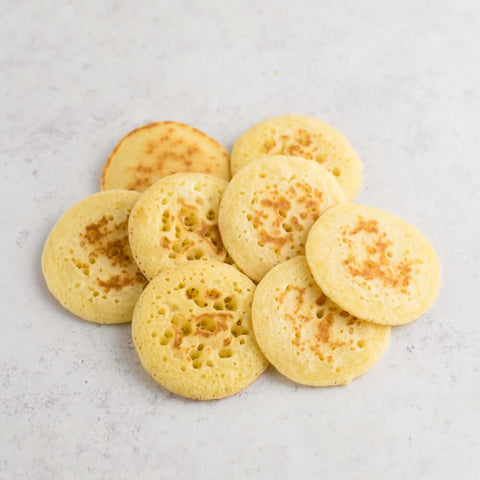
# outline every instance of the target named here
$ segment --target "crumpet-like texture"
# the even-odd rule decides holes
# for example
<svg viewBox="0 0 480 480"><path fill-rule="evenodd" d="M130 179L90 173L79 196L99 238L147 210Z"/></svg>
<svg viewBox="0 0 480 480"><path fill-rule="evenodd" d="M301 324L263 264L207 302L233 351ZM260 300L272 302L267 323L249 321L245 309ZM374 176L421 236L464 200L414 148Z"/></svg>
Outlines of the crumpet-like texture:
<svg viewBox="0 0 480 480"><path fill-rule="evenodd" d="M118 190L112 190L93 195L71 207L58 221L47 238L42 255L42 270L49 289L61 304L73 313L86 320L105 324L131 322L134 306L147 282L135 263L129 247L127 226L129 213L141 195L137 192Z"/></svg>
<svg viewBox="0 0 480 480"><path fill-rule="evenodd" d="M259 281L274 265L304 253L304 247L309 229L326 209L346 199L343 191L333 176L321 166L313 162L295 157L279 156L275 158L264 158L246 165L230 182L225 192L220 206L219 225L224 244L232 258L244 272L255 281Z"/></svg>
<svg viewBox="0 0 480 480"><path fill-rule="evenodd" d="M108 159L102 175L102 190L106 190L118 188L138 191L142 192L160 178L179 172L197 172L214 175L226 180L230 179L229 155L219 143L204 133L188 125L170 121L149 124L132 131L120 141Z"/></svg>
<svg viewBox="0 0 480 480"><path fill-rule="evenodd" d="M254 337L251 322L251 306L255 286L251 280L230 265L214 262L195 261L165 271L151 282L141 296L135 309L132 325L132 334L136 350L144 367L156 381L172 392L188 398L203 400L226 397L241 391L253 382L267 367L268 363L258 346Z"/></svg>
<svg viewBox="0 0 480 480"><path fill-rule="evenodd" d="M306 246L306 257L314 278L326 295L348 312L360 318L382 324L393 325L405 324L414 320L427 311L436 298L440 284L440 264L434 248L416 228L401 218L380 209L352 204L344 204L335 207L326 212L311 229Z"/></svg>
<svg viewBox="0 0 480 480"><path fill-rule="evenodd" d="M324 122L315 118L298 115L286 115L264 121L254 126L237 139L231 153L231 168L233 176L247 164L264 156L273 156L280 155L295 156L316 161L324 167L334 175L344 190L348 199L353 201L359 189L362 179L362 164L353 148L341 133L331 126Z"/></svg>
<svg viewBox="0 0 480 480"><path fill-rule="evenodd" d="M326 297L315 282L309 270L304 256L300 256L276 266L260 282L255 292L252 313L253 327L258 344L267 358L278 371L288 378L298 383L313 386L323 386L345 384L369 370L380 358L388 344L390 327L359 320L346 312Z"/></svg>
<svg viewBox="0 0 480 480"><path fill-rule="evenodd" d="M223 179L209 175L194 173L179 173L161 179L144 192L132 211L129 222L129 235L131 248L137 264L147 278L151 279L166 268L193 260L214 260L224 262L227 258L227 253L220 236L217 219L220 201L228 183Z"/></svg>

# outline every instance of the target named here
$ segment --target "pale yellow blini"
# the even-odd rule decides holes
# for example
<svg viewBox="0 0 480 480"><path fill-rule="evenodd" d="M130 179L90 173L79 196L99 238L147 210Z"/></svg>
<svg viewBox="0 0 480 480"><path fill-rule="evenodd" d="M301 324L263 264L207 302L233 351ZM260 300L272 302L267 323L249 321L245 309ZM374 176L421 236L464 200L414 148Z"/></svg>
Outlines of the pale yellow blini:
<svg viewBox="0 0 480 480"><path fill-rule="evenodd" d="M71 207L58 221L50 233L45 244L42 256L42 270L49 289L62 305L76 315L88 321L107 324L130 322L135 304L147 282L135 263L129 247L127 226L129 213L141 195L137 192L122 190L113 190L93 195Z"/></svg>
<svg viewBox="0 0 480 480"><path fill-rule="evenodd" d="M120 188L138 191L142 192L160 178L179 172L197 172L214 175L226 180L230 179L229 155L219 143L204 133L188 125L170 121L147 124L134 130L124 137L116 147L107 161L102 174L102 190Z"/></svg>
<svg viewBox="0 0 480 480"><path fill-rule="evenodd" d="M247 165L237 173L227 187L220 205L219 226L223 241L230 255L243 272L255 281L259 281L270 269L278 263L304 253L304 247L309 229L326 209L345 200L345 194L332 174L316 163L296 157L279 156L275 158L265 158Z"/></svg>
<svg viewBox="0 0 480 480"><path fill-rule="evenodd" d="M247 164L264 156L289 155L316 161L323 166L334 175L344 190L349 201L354 199L360 187L362 179L362 164L354 150L344 136L334 128L321 120L306 116L290 114L266 120L254 126L238 138L231 152L231 168L233 176Z"/></svg>
<svg viewBox="0 0 480 480"><path fill-rule="evenodd" d="M416 228L404 220L388 212L370 207L352 204L343 204L328 210L313 226L308 237L306 248L306 257L314 278L326 295L345 310L359 318L386 325L401 325L415 320L428 310L437 296L440 284L440 263L433 246Z"/></svg>
<svg viewBox="0 0 480 480"><path fill-rule="evenodd" d="M224 261L228 260L219 232L217 219L220 201L228 183L219 177L197 173L178 173L161 179L144 192L132 211L129 222L129 236L131 248L137 264L147 278L151 279L166 268L193 260L209 260Z"/></svg>
<svg viewBox="0 0 480 480"><path fill-rule="evenodd" d="M375 365L384 352L389 340L390 327L362 321L350 315L328 299L315 282L309 270L304 256L300 256L276 266L264 277L257 287L254 298L252 313L253 327L258 344L267 358L279 372L297 383L314 386L342 385L363 374Z"/></svg>
<svg viewBox="0 0 480 480"><path fill-rule="evenodd" d="M251 322L251 306L255 286L252 281L233 267L219 262L194 261L165 271L151 282L142 294L136 306L132 326L134 344L143 366L155 380L169 390L184 397L201 400L221 398L232 395L246 388L267 368L268 363L258 346L254 337Z"/></svg>

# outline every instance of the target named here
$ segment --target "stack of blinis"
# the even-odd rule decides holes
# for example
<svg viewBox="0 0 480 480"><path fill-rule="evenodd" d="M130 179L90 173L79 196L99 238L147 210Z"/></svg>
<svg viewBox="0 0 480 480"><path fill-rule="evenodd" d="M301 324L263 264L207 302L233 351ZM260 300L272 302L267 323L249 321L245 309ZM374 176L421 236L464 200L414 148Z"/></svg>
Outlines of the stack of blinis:
<svg viewBox="0 0 480 480"><path fill-rule="evenodd" d="M75 205L60 218L47 239L42 256L42 268L49 289L64 307L85 320L106 324L132 322L133 341L143 366L164 388L190 399L210 399L230 396L249 386L270 364L292 381L311 386L344 385L369 370L379 359L388 345L391 326L405 324L418 318L433 304L440 286L440 264L433 247L414 226L386 211L353 203L362 181L362 165L352 147L338 131L318 119L288 114L259 123L242 135L236 142L230 156L218 142L190 126L174 122L158 122L141 127L124 137L108 159L102 175L102 190Z"/></svg>

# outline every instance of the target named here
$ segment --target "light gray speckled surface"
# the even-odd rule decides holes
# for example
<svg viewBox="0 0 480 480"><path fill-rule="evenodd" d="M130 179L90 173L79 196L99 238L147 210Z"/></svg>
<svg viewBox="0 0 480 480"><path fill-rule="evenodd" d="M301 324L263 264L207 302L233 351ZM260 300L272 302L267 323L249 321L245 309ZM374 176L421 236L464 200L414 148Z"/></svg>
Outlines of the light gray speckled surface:
<svg viewBox="0 0 480 480"><path fill-rule="evenodd" d="M479 298L480 144L480 4L475 1L338 1L256 2L144 1L137 7L118 7L122 2L26 2L4 0L0 22L1 166L2 332L0 338L0 479L220 478L469 479L480 478L480 326L477 307ZM48 293L40 272L40 254L46 235L63 210L97 190L104 161L118 140L131 129L151 120L171 119L189 123L212 135L229 149L238 135L261 119L294 112L321 117L341 130L356 148L365 165L363 186L357 201L391 210L420 227L436 247L444 268L442 288L436 306L418 322L394 330L387 354L371 372L343 388L313 389L296 386L270 370L245 392L220 402L196 403L168 395L143 372L131 343L128 326L99 327L77 319L61 308Z"/></svg>

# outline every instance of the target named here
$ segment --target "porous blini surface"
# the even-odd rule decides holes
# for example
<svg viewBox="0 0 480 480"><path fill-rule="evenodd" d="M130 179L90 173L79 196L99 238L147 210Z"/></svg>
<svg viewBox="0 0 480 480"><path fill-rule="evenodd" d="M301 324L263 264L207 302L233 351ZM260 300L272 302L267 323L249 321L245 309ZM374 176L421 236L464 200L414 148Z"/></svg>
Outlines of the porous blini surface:
<svg viewBox="0 0 480 480"><path fill-rule="evenodd" d="M220 236L217 219L220 201L227 184L225 180L214 176L196 173L179 173L161 179L144 192L132 211L129 222L129 238L133 254L137 264L147 278L151 279L166 268L193 260L207 260L226 261L227 253Z"/></svg>
<svg viewBox="0 0 480 480"><path fill-rule="evenodd" d="M306 116L289 114L263 121L254 126L237 139L231 153L231 168L233 176L247 164L264 156L286 155L299 157L315 161L323 166L335 176L344 190L348 199L353 201L359 189L362 179L362 164L353 148L343 135L333 127L318 119Z"/></svg>
<svg viewBox="0 0 480 480"><path fill-rule="evenodd" d="M300 256L276 266L264 277L257 287L254 298L252 313L254 331L258 344L267 358L278 371L295 382L313 386L323 386L345 384L369 370L380 358L388 344L390 327L362 321L350 315L326 297L315 282L309 270L304 256Z"/></svg>
<svg viewBox="0 0 480 480"><path fill-rule="evenodd" d="M219 226L224 244L236 264L254 281L258 281L276 264L304 253L304 248L308 232L313 224L326 209L345 200L345 196L334 176L317 163L291 156L279 156L275 158L267 157L249 164L237 173L229 184L221 201L219 217Z"/></svg>
<svg viewBox="0 0 480 480"><path fill-rule="evenodd" d="M218 142L204 133L188 125L170 121L164 121L149 124L136 129L124 137L115 148L107 161L102 174L102 190L118 188L134 190L142 192L160 178L179 172L197 172L214 175L226 180L230 179L229 155Z"/></svg>
<svg viewBox="0 0 480 480"><path fill-rule="evenodd" d="M411 322L427 311L437 296L440 284L440 263L433 246L415 227L404 220L388 212L375 208L352 204L343 204L328 210L311 229L306 246L306 257L314 278L326 295L348 312L360 318L387 325L397 325Z"/></svg>
<svg viewBox="0 0 480 480"><path fill-rule="evenodd" d="M251 321L251 307L255 286L252 281L233 267L219 262L194 261L165 271L151 282L142 294L136 306L132 325L132 333L135 347L144 367L156 381L172 392L188 398L203 400L220 398L235 394L250 385L268 366L268 362L260 350L254 337Z"/></svg>
<svg viewBox="0 0 480 480"><path fill-rule="evenodd" d="M134 306L147 282L135 263L129 247L127 225L130 212L141 195L137 192L122 190L113 190L93 195L75 205L62 215L47 238L42 255L42 270L49 289L61 304L73 313L86 320L101 323L122 323L131 321Z"/></svg>

